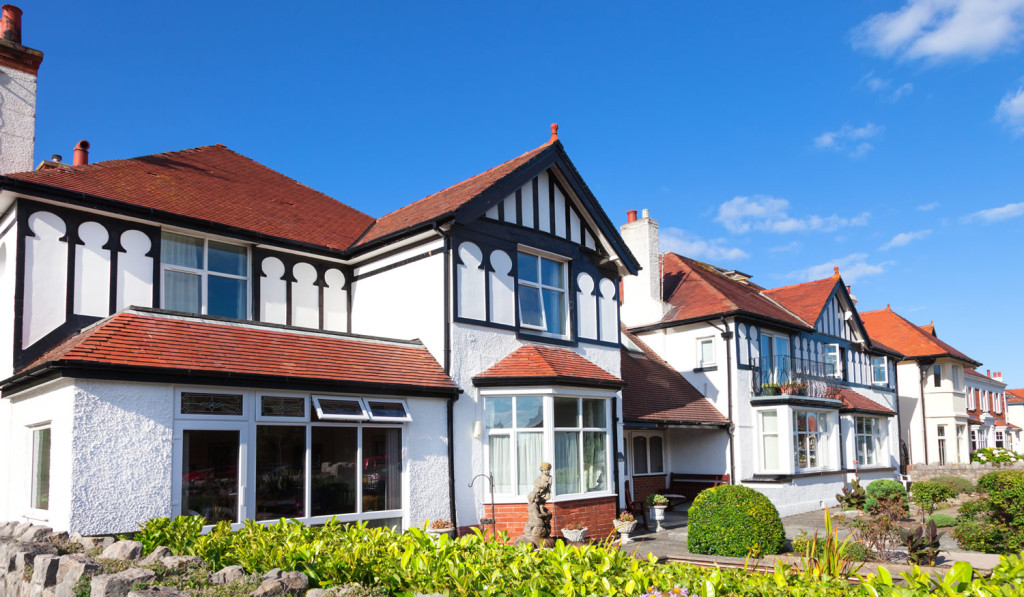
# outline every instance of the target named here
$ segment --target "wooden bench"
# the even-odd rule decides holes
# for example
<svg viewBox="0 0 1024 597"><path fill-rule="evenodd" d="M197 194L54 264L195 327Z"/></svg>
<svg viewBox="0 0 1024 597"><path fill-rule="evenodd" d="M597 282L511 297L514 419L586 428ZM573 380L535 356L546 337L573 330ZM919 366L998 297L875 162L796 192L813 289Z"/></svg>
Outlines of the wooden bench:
<svg viewBox="0 0 1024 597"><path fill-rule="evenodd" d="M676 473L671 473L669 483L663 495L670 500L669 509L691 500L704 489L729 483L729 475Z"/></svg>

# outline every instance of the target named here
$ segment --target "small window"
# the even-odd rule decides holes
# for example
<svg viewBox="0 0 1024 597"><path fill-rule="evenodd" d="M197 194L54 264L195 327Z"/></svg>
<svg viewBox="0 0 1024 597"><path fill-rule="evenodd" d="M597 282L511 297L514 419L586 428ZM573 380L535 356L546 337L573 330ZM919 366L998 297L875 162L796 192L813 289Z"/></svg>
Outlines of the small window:
<svg viewBox="0 0 1024 597"><path fill-rule="evenodd" d="M396 401L380 401L366 400L371 421L384 422L405 422L412 420L406 409L404 403Z"/></svg>
<svg viewBox="0 0 1024 597"><path fill-rule="evenodd" d="M873 356L871 357L872 375L873 375L872 380L874 384L883 385L887 384L887 365L885 357Z"/></svg>
<svg viewBox="0 0 1024 597"><path fill-rule="evenodd" d="M664 474L664 466L663 439L659 436L635 435L632 440L632 448L633 470L632 474L636 475L653 474Z"/></svg>
<svg viewBox="0 0 1024 597"><path fill-rule="evenodd" d="M322 420L337 420L364 421L370 419L360 399L348 399L313 396L313 402L318 418Z"/></svg>
<svg viewBox="0 0 1024 597"><path fill-rule="evenodd" d="M840 357L840 347L836 344L826 344L824 347L824 352L825 374L831 377L838 378L842 378L842 361Z"/></svg>
<svg viewBox="0 0 1024 597"><path fill-rule="evenodd" d="M567 336L567 264L562 262L527 253L519 252L517 258L518 284L518 296L520 323L524 328L531 328L544 333L560 336Z"/></svg>
<svg viewBox="0 0 1024 597"><path fill-rule="evenodd" d="M243 395L182 392L181 397L180 413L184 415L205 415L238 416L243 415Z"/></svg>
<svg viewBox="0 0 1024 597"><path fill-rule="evenodd" d="M647 461L647 438L642 436L635 436L633 439L633 474L638 475L647 474L649 471Z"/></svg>
<svg viewBox="0 0 1024 597"><path fill-rule="evenodd" d="M50 469L51 455L51 427L42 427L34 429L32 433L33 445L31 496L31 507L40 510L49 510Z"/></svg>
<svg viewBox="0 0 1024 597"><path fill-rule="evenodd" d="M941 387L941 379L942 375L941 370L941 365L937 364L933 366L933 387L937 388Z"/></svg>
<svg viewBox="0 0 1024 597"><path fill-rule="evenodd" d="M261 396L260 401L260 414L261 418L287 418L304 419L306 416L306 399L302 397L276 396Z"/></svg>
<svg viewBox="0 0 1024 597"><path fill-rule="evenodd" d="M698 340L698 367L707 367L715 365L715 355L713 338L703 338Z"/></svg>
<svg viewBox="0 0 1024 597"><path fill-rule="evenodd" d="M882 446L881 419L870 417L855 417L855 437L858 463L862 466L873 466L880 463L879 454Z"/></svg>
<svg viewBox="0 0 1024 597"><path fill-rule="evenodd" d="M962 367L958 365L952 365L952 375L953 387L954 391L963 391L962 374Z"/></svg>
<svg viewBox="0 0 1024 597"><path fill-rule="evenodd" d="M772 471L779 470L780 466L778 417L776 409L767 411L761 411L760 415L761 419L762 449L762 469L765 471Z"/></svg>

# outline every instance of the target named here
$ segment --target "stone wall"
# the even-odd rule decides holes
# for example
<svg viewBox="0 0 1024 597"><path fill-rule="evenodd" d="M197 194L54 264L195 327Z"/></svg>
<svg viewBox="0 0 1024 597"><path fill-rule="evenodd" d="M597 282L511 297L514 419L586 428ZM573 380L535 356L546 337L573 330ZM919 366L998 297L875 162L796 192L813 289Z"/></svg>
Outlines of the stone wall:
<svg viewBox="0 0 1024 597"><path fill-rule="evenodd" d="M976 484L982 475L999 470L1011 470L1024 471L1024 463L1003 464L1002 465L975 463L936 465L914 464L909 472L911 481L922 481L931 479L938 476L951 475L965 478Z"/></svg>

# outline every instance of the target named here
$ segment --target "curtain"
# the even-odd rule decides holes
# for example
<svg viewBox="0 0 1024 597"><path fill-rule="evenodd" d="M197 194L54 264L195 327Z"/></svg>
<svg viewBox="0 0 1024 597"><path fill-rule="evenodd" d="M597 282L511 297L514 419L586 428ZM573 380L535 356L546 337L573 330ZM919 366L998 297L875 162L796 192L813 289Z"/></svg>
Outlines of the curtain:
<svg viewBox="0 0 1024 597"><path fill-rule="evenodd" d="M385 430L386 438L387 480L386 484L385 509L398 509L402 507L401 498L401 475L402 465L401 442L401 429L390 428Z"/></svg>
<svg viewBox="0 0 1024 597"><path fill-rule="evenodd" d="M584 442L584 491L598 491L607 489L607 461L606 432L584 432L583 436Z"/></svg>
<svg viewBox="0 0 1024 597"><path fill-rule="evenodd" d="M204 269L205 265L203 257L203 240L183 235L165 232L162 237L161 248L161 263L176 265L196 269Z"/></svg>
<svg viewBox="0 0 1024 597"><path fill-rule="evenodd" d="M517 443L518 477L518 495L526 495L532 488L533 482L539 473L540 465L543 460L543 434L539 432L519 432L516 436Z"/></svg>
<svg viewBox="0 0 1024 597"><path fill-rule="evenodd" d="M647 451L646 438L642 436L634 436L632 444L633 460L633 474L644 474L648 473L647 460Z"/></svg>
<svg viewBox="0 0 1024 597"><path fill-rule="evenodd" d="M201 276L196 274L166 270L163 278L164 308L171 310L193 313L199 313L201 309Z"/></svg>
<svg viewBox="0 0 1024 597"><path fill-rule="evenodd" d="M510 435L492 435L489 439L489 468L494 484L494 493L499 494L506 494L513 493L511 478L510 445Z"/></svg>
<svg viewBox="0 0 1024 597"><path fill-rule="evenodd" d="M555 484L557 495L580 493L580 473L579 432L555 432L555 463L556 475Z"/></svg>

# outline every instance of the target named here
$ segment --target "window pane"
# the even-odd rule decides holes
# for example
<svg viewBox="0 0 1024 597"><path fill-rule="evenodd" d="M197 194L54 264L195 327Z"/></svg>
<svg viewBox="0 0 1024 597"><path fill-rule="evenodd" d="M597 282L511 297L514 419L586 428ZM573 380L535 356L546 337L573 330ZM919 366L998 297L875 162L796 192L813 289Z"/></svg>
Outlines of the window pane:
<svg viewBox="0 0 1024 597"><path fill-rule="evenodd" d="M560 495L580 492L580 469L579 436L578 432L555 432L555 464L556 472L555 485L556 493Z"/></svg>
<svg viewBox="0 0 1024 597"><path fill-rule="evenodd" d="M272 426L262 425L257 427L256 464L256 520L265 520L301 517L305 515L304 498L305 472L306 427L296 426Z"/></svg>
<svg viewBox="0 0 1024 597"><path fill-rule="evenodd" d="M516 426L521 429L524 428L539 428L543 426L543 398L539 397L518 397L516 400Z"/></svg>
<svg viewBox="0 0 1024 597"><path fill-rule="evenodd" d="M601 491L607 489L608 483L607 460L607 451L606 432L583 432L583 439L584 443L583 450L584 467L583 476L583 486L585 491ZM652 437L652 461L653 459L653 448L654 442Z"/></svg>
<svg viewBox="0 0 1024 597"><path fill-rule="evenodd" d="M602 399L583 399L583 426L591 428L606 428L606 405L607 401Z"/></svg>
<svg viewBox="0 0 1024 597"><path fill-rule="evenodd" d="M564 302L565 292L544 289L543 294L545 321L545 331L555 334L561 335L565 333L564 328L564 324L565 318L564 313L565 307Z"/></svg>
<svg viewBox="0 0 1024 597"><path fill-rule="evenodd" d="M261 396L261 416L288 417L295 417L302 418L305 414L305 398L288 397Z"/></svg>
<svg viewBox="0 0 1024 597"><path fill-rule="evenodd" d="M579 427L579 408L578 399L574 398L555 397L554 402L554 425L557 428L574 427Z"/></svg>
<svg viewBox="0 0 1024 597"><path fill-rule="evenodd" d="M364 460L362 510L368 512L397 509L401 508L401 430L397 429L363 427L363 456Z"/></svg>
<svg viewBox="0 0 1024 597"><path fill-rule="evenodd" d="M391 402L368 401L369 409L373 417L400 418L407 418L407 414L403 404Z"/></svg>
<svg viewBox="0 0 1024 597"><path fill-rule="evenodd" d="M208 289L208 307L207 312L211 315L244 319L247 313L246 302L246 281L242 280L222 277L210 274L207 279Z"/></svg>
<svg viewBox="0 0 1024 597"><path fill-rule="evenodd" d="M50 472L51 444L51 428L44 428L33 431L33 464L32 487L32 508L43 510L48 510L49 500Z"/></svg>
<svg viewBox="0 0 1024 597"><path fill-rule="evenodd" d="M777 470L779 467L779 439L778 435L765 435L763 438L763 455L764 461L763 466L765 470Z"/></svg>
<svg viewBox="0 0 1024 597"><path fill-rule="evenodd" d="M312 483L311 492L311 516L323 516L356 512L357 448L357 429L349 427L329 426L314 426L311 430L312 445L311 458Z"/></svg>
<svg viewBox="0 0 1024 597"><path fill-rule="evenodd" d="M773 410L771 411L765 411L761 413L762 423L762 429L764 433L778 433L778 427L777 412Z"/></svg>
<svg viewBox="0 0 1024 597"><path fill-rule="evenodd" d="M241 395L233 395L198 393L186 393L181 394L181 414L224 415L232 415L237 416L243 414L243 403Z"/></svg>
<svg viewBox="0 0 1024 597"><path fill-rule="evenodd" d="M564 288L563 270L564 264L546 259L541 259L541 276L542 284L559 288Z"/></svg>
<svg viewBox="0 0 1024 597"><path fill-rule="evenodd" d="M161 247L161 263L175 265L198 269L204 269L203 248L203 240L183 235L166 232L162 234Z"/></svg>
<svg viewBox="0 0 1024 597"><path fill-rule="evenodd" d="M508 397L500 397L496 398L486 398L485 403L485 421L488 428L497 429L504 429L512 427L512 398Z"/></svg>
<svg viewBox="0 0 1024 597"><path fill-rule="evenodd" d="M239 432L223 430L184 430L183 437L182 515L204 515L208 524L224 521L233 522L239 520L238 509L239 481L238 476Z"/></svg>
<svg viewBox="0 0 1024 597"><path fill-rule="evenodd" d="M526 495L531 491L534 479L540 474L540 465L543 460L543 434L538 432L517 433L517 460L518 494Z"/></svg>
<svg viewBox="0 0 1024 597"><path fill-rule="evenodd" d="M538 261L538 257L521 253L518 253L517 260L517 267L519 280L535 283L539 283Z"/></svg>
<svg viewBox="0 0 1024 597"><path fill-rule="evenodd" d="M363 410L361 404L356 400L348 400L317 398L317 401L324 415L329 415L359 417L363 417Z"/></svg>
<svg viewBox="0 0 1024 597"><path fill-rule="evenodd" d="M713 340L704 340L700 342L701 356L701 363L713 363L714 359Z"/></svg>
<svg viewBox="0 0 1024 597"><path fill-rule="evenodd" d="M520 318L522 324L537 327L541 327L543 322L542 317L541 295L539 289L521 285L519 285L519 294Z"/></svg>
<svg viewBox="0 0 1024 597"><path fill-rule="evenodd" d="M655 473L659 473L664 472L663 455L663 441L661 437L651 437L649 445L650 453L650 472Z"/></svg>
<svg viewBox="0 0 1024 597"><path fill-rule="evenodd" d="M633 450L633 474L648 474L647 453L647 445L646 438L642 436L635 436L633 439L632 452Z"/></svg>
<svg viewBox="0 0 1024 597"><path fill-rule="evenodd" d="M245 247L227 244L214 241L209 241L209 270L216 272L240 276L247 276L247 252Z"/></svg>
<svg viewBox="0 0 1024 597"><path fill-rule="evenodd" d="M191 313L201 313L201 275L172 271L165 271L163 280L164 308L170 310Z"/></svg>
<svg viewBox="0 0 1024 597"><path fill-rule="evenodd" d="M511 438L507 435L492 435L489 439L489 469L493 480L495 493L506 494L513 493L510 454Z"/></svg>

